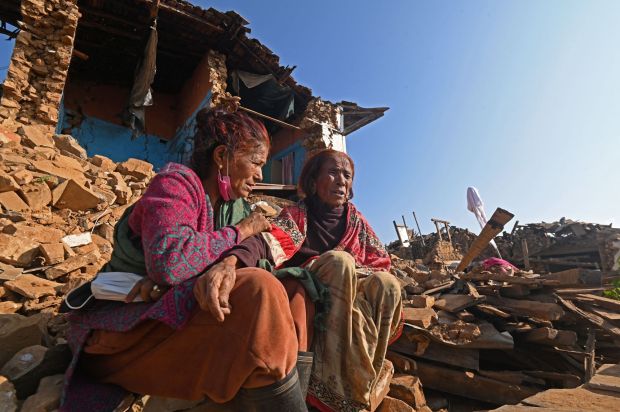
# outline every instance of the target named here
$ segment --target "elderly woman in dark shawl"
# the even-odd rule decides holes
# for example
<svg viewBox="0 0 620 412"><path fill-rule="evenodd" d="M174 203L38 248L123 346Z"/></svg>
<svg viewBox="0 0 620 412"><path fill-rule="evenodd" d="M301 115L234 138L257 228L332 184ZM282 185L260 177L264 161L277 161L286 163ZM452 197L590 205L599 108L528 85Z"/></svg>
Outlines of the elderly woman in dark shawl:
<svg viewBox="0 0 620 412"><path fill-rule="evenodd" d="M272 221L271 231L249 238L226 253L226 261L235 267L264 266L275 268L274 273L278 276L296 277L302 280L307 290L307 296L317 304L315 323L309 321L304 325L296 323L297 328L307 327L310 338L314 334L314 360L307 400L313 406L321 411L357 411L377 408L372 403L371 395L378 381L388 345L399 337L402 330L402 307L399 282L389 273L390 261L388 254L366 220L351 202L354 165L350 157L344 153L333 150L325 150L311 157L305 165L300 178L299 187L303 200L293 206L284 208L278 217Z"/></svg>

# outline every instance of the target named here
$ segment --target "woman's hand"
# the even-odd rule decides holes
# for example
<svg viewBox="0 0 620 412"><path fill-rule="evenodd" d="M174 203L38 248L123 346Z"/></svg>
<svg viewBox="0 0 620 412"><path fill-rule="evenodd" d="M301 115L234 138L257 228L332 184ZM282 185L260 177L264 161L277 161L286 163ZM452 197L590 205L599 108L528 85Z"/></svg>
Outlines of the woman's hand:
<svg viewBox="0 0 620 412"><path fill-rule="evenodd" d="M264 215L258 212L252 212L249 216L240 221L237 225L240 237L239 242L247 238L268 230L272 227Z"/></svg>
<svg viewBox="0 0 620 412"><path fill-rule="evenodd" d="M162 287L157 285L154 281L149 278L145 276L139 281L138 281L127 295L125 299L125 303L132 303L139 294L144 302L149 302L158 300L168 289L167 287Z"/></svg>
<svg viewBox="0 0 620 412"><path fill-rule="evenodd" d="M209 311L219 322L223 322L226 315L230 314L232 309L229 302L229 295L235 283L236 277L236 268L237 258L234 256L229 256L213 266L206 272L198 277L194 287L193 291L198 303L202 310Z"/></svg>

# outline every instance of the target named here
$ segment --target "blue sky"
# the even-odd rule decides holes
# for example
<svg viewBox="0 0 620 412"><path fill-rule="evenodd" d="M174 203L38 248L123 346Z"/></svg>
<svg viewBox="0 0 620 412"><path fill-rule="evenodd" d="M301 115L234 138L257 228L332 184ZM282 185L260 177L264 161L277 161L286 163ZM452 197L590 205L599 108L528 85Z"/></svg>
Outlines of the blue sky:
<svg viewBox="0 0 620 412"><path fill-rule="evenodd" d="M251 34L279 55L283 65L297 65L294 79L312 89L314 94L331 101L350 100L364 106L390 106L385 117L347 137L348 150L356 163L355 202L385 243L396 238L391 221L404 215L411 226L411 210L415 210L424 233L432 231L431 217L446 219L459 226L479 230L474 216L466 210L466 188L471 185L478 187L489 215L498 205L514 213L520 222L554 221L562 217L617 225L620 211L620 77L620 2L614 1L405 1L309 1L194 1L201 6L236 11L250 21ZM0 68L8 64L10 42L0 42Z"/></svg>

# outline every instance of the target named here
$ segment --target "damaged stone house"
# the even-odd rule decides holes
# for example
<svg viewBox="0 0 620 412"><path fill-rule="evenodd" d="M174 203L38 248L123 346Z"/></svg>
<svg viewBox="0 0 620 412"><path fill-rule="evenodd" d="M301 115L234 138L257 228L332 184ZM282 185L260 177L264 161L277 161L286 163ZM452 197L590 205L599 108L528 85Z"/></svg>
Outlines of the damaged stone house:
<svg viewBox="0 0 620 412"><path fill-rule="evenodd" d="M315 97L310 89L297 83L291 75L295 67L282 67L277 56L257 40L249 38L248 22L234 12L223 13L213 9L206 10L181 0L3 0L0 4L0 18L4 34L16 39L0 103L0 126L9 131L18 131L21 124L33 124L57 133L72 134L91 155L100 154L117 161L131 157L147 160L159 168L168 161L186 162L191 151L195 113L203 107L216 105L231 95L240 97L240 103L246 110L260 113L272 137L272 156L264 171L265 183L278 184L269 188L290 189L297 180L307 153L327 146L346 152L346 136L383 115L387 108L363 108L352 102L331 103ZM13 31L6 29L7 23L18 29Z"/></svg>

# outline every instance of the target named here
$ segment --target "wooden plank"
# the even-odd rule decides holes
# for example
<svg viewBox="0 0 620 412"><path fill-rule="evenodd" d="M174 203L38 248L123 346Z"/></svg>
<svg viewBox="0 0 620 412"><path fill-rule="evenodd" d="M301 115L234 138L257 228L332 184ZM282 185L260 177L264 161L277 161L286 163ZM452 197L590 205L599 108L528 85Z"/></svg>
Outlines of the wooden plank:
<svg viewBox="0 0 620 412"><path fill-rule="evenodd" d="M497 208L489 220L483 228L481 232L472 243L468 251L459 264L456 269L456 273L461 272L483 251L493 238L499 234L503 229L504 225L515 216L511 213L501 208Z"/></svg>
<svg viewBox="0 0 620 412"><path fill-rule="evenodd" d="M430 327L433 323L437 321L437 315L435 311L431 308L408 308L403 308L404 318L405 322L421 327L426 328Z"/></svg>
<svg viewBox="0 0 620 412"><path fill-rule="evenodd" d="M555 292L562 295L570 295L585 294L590 293L601 292L605 290L605 288L601 287L586 287L578 288L580 287L576 287L574 288L570 288L556 289Z"/></svg>
<svg viewBox="0 0 620 412"><path fill-rule="evenodd" d="M546 303L529 300L520 300L505 298L500 298L492 296L487 296L487 302L492 305L509 312L514 315L526 316L546 320L557 320L566 314L565 313L561 306L554 303Z"/></svg>
<svg viewBox="0 0 620 412"><path fill-rule="evenodd" d="M479 372L481 376L483 376L498 380L504 382L511 383L519 385L525 383L543 386L543 388L546 384L545 380L529 376L519 371L492 371L480 370Z"/></svg>
<svg viewBox="0 0 620 412"><path fill-rule="evenodd" d="M572 312L575 313L591 323L599 327L604 329L616 337L620 337L620 328L609 321L597 315L586 312L576 306L571 302L562 298L558 295L555 295L562 304L568 309Z"/></svg>
<svg viewBox="0 0 620 412"><path fill-rule="evenodd" d="M540 378L546 380L554 382L559 383L565 388L575 388L582 383L581 379L577 376L572 374L556 372L542 371L523 371L523 373L536 378Z"/></svg>
<svg viewBox="0 0 620 412"><path fill-rule="evenodd" d="M509 350L514 348L514 341L511 335L506 332L500 333L490 322L480 322L478 326L481 332L481 335L473 341L460 346L463 348L478 349L488 349Z"/></svg>
<svg viewBox="0 0 620 412"><path fill-rule="evenodd" d="M567 346L574 345L577 341L577 334L573 331L559 330L548 327L541 327L525 333L522 336L524 341L551 346Z"/></svg>
<svg viewBox="0 0 620 412"><path fill-rule="evenodd" d="M424 387L433 389L472 399L498 404L517 403L521 400L538 392L536 388L512 384L481 376L473 372L467 372L459 371L435 365L425 362L417 362L418 372L418 376L421 380Z"/></svg>
<svg viewBox="0 0 620 412"><path fill-rule="evenodd" d="M521 284L512 284L507 286L501 287L499 290L501 296L512 298L518 298L526 296L530 294L531 287Z"/></svg>
<svg viewBox="0 0 620 412"><path fill-rule="evenodd" d="M470 295L454 294L442 294L439 298L435 300L434 307L443 310L453 313L458 312L464 309L475 305L480 302L484 301L486 299L483 297L476 298Z"/></svg>
<svg viewBox="0 0 620 412"><path fill-rule="evenodd" d="M578 294L576 296L577 300L581 299L585 299L595 303L595 304L604 308L616 311L620 313L620 301L601 296L599 296L592 294Z"/></svg>
<svg viewBox="0 0 620 412"><path fill-rule="evenodd" d="M408 345L408 341L399 340L391 345L390 349L397 352L420 359L428 360L466 369L479 370L479 350L475 349L456 348L432 341L422 354L416 354L416 350L415 345Z"/></svg>
<svg viewBox="0 0 620 412"><path fill-rule="evenodd" d="M460 278L464 280L479 281L486 281L491 280L499 282L505 282L511 284L518 284L530 286L533 288L538 288L546 285L549 286L557 286L560 281L549 279L539 278L530 278L519 276L512 276L505 274L484 271L482 272L472 272L460 275Z"/></svg>
<svg viewBox="0 0 620 412"><path fill-rule="evenodd" d="M605 309L590 305L584 305L584 307L587 311L592 312L600 316L605 319L612 321L616 321L620 320L620 312L612 312Z"/></svg>
<svg viewBox="0 0 620 412"><path fill-rule="evenodd" d="M588 388L608 391L620 394L620 364L605 364L599 368L594 376L585 386Z"/></svg>

